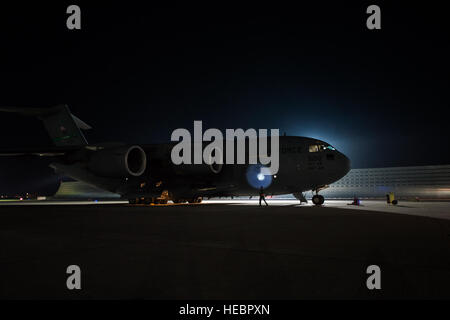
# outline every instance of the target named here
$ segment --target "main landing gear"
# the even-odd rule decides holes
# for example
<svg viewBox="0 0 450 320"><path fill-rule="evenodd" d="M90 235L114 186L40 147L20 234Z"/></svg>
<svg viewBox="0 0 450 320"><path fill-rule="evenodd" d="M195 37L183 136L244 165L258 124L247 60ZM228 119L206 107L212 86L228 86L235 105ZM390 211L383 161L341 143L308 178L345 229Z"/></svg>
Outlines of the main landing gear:
<svg viewBox="0 0 450 320"><path fill-rule="evenodd" d="M143 204L147 205L154 204L167 204L168 202L168 200L163 198L151 197L153 198L141 198L129 199L129 204Z"/></svg>
<svg viewBox="0 0 450 320"><path fill-rule="evenodd" d="M183 198L173 198L164 193L159 197L147 197L135 198L129 199L129 203L133 205L140 204L146 205L165 204L163 205L168 204L169 199L170 201L171 199L174 204L182 204L186 203L193 204L199 204L202 202L203 198L199 196L197 196L190 198L185 199Z"/></svg>
<svg viewBox="0 0 450 320"><path fill-rule="evenodd" d="M202 202L203 198L201 197L195 197L188 199L172 198L173 203L176 204L182 204L188 202L186 203L193 204L200 204Z"/></svg>

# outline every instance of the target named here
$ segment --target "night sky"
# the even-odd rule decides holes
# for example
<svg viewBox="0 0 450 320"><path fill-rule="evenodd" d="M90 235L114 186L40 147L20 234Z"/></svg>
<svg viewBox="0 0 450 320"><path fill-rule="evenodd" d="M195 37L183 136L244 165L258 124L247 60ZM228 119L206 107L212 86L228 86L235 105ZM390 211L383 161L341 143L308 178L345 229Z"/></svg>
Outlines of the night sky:
<svg viewBox="0 0 450 320"><path fill-rule="evenodd" d="M294 7L256 2L247 7L229 2L163 7L147 6L141 2L104 3L95 7L87 2L60 2L50 5L39 2L32 5L23 3L13 7L0 7L0 106L36 107L68 104L73 113L93 127L86 135L89 142L119 141L133 143L168 142L173 130L180 127L191 129L195 120L203 120L204 127L225 128L278 128L289 135L311 136L329 142L352 159L352 168L442 164L450 164L448 119L450 78L448 17L443 7L405 2L361 2L352 6L341 1L313 5L300 2ZM1 148L49 145L50 141L39 121L1 113ZM26 164L28 169L45 173L43 161L21 160L1 160L2 190L16 170ZM66 27L66 7L71 4L79 4L82 11L82 31L69 31ZM379 4L382 12L382 31L366 29L366 8L371 4Z"/></svg>

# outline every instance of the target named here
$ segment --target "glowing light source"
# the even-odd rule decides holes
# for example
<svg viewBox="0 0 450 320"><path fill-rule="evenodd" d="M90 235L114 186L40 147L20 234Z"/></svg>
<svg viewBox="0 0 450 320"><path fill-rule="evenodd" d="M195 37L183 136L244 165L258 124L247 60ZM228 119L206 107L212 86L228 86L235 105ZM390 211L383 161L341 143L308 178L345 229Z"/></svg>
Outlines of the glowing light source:
<svg viewBox="0 0 450 320"><path fill-rule="evenodd" d="M260 164L254 164L248 166L246 174L247 181L251 187L256 188L254 189L259 189L260 187L267 188L272 184L273 177L270 170L266 167Z"/></svg>

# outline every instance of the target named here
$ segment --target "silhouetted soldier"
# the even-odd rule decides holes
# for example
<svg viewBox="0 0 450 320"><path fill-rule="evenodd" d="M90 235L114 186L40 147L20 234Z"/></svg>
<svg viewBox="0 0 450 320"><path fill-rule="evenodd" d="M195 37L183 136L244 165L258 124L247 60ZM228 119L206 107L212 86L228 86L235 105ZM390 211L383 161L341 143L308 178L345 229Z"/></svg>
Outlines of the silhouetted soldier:
<svg viewBox="0 0 450 320"><path fill-rule="evenodd" d="M263 187L261 185L259 193L260 196L259 201L259 206L261 206L261 201L263 200L265 203L267 207L268 205L265 199L265 196Z"/></svg>

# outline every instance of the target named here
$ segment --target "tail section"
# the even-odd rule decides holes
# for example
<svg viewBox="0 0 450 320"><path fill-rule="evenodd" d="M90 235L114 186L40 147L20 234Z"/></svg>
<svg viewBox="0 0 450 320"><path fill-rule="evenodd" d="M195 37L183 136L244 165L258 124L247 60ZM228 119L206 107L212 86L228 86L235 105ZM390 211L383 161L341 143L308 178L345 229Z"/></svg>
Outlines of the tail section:
<svg viewBox="0 0 450 320"><path fill-rule="evenodd" d="M60 147L86 146L88 143L81 130L86 130L91 129L91 127L78 118L72 115L67 105L61 105L51 108L22 108L6 107L0 108L0 111L7 112L17 113L28 116L36 116L42 121L47 131L55 146Z"/></svg>

